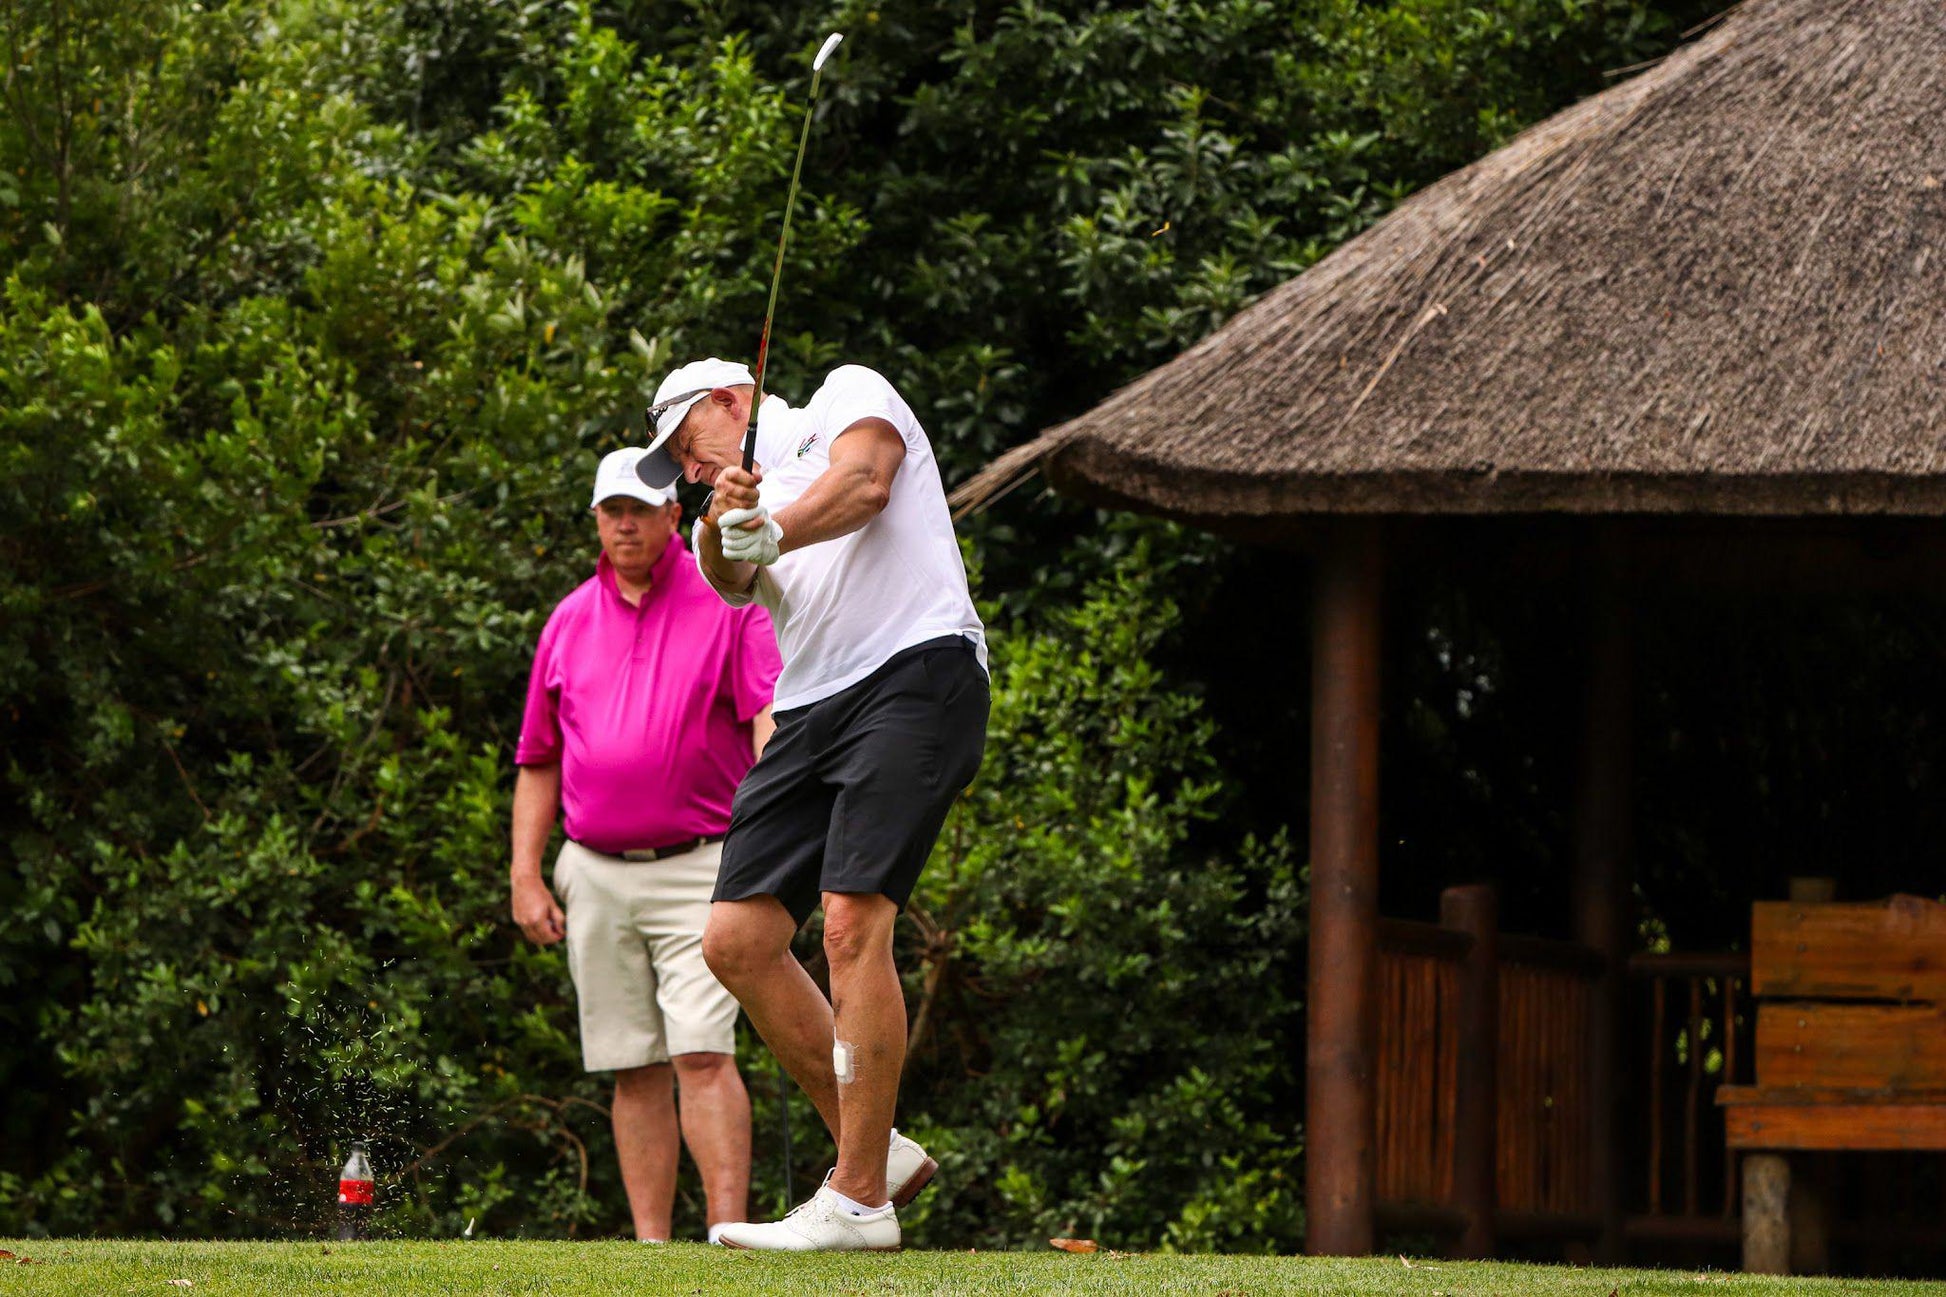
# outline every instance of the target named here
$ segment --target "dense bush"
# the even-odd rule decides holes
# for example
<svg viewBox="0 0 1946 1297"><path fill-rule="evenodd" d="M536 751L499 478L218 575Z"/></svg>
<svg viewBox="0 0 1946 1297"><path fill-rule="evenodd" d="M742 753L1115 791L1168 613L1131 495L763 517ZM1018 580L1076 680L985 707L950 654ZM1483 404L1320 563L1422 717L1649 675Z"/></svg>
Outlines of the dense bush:
<svg viewBox="0 0 1946 1297"><path fill-rule="evenodd" d="M508 759L530 644L549 605L585 573L591 542L578 506L596 454L630 436L630 412L673 357L748 352L759 317L808 53L827 26L851 32L826 104L787 271L777 387L800 396L836 357L876 363L912 394L954 472L1102 393L1373 220L1395 198L1670 40L1671 15L1636 0L1523 0L1486 9L1442 0L1030 5L750 5L35 0L0 12L11 63L0 96L0 876L1 1231L275 1233L316 1227L345 1138L375 1133L396 1229L555 1233L613 1229L620 1216L597 1084L579 1076L560 957L523 946L504 919ZM976 531L1001 633L993 763L943 849L913 928L922 1028L910 1099L955 1172L919 1227L1002 1244L1070 1226L1185 1246L1288 1246L1296 1229L1293 1045L1297 887L1289 852L1191 825L1218 796L1202 720L1153 675L1171 593L1148 550L1116 558L1126 535L1066 544L1070 516L1044 511Z"/></svg>
<svg viewBox="0 0 1946 1297"><path fill-rule="evenodd" d="M1149 552L1142 548L1037 635L1002 639L986 767L951 821L911 911L918 949L910 985L915 1041L905 1100L921 1116L912 1126L949 1151L939 1191L913 1217L924 1236L998 1247L1075 1232L1125 1245L1246 1250L1294 1246L1301 1225L1297 1080L1301 1072L1301 884L1286 844L1241 843L1230 858L1206 859L1184 848L1193 821L1213 814L1222 793L1208 725L1197 704L1164 681L1151 659L1176 622L1176 608L1156 591Z"/></svg>

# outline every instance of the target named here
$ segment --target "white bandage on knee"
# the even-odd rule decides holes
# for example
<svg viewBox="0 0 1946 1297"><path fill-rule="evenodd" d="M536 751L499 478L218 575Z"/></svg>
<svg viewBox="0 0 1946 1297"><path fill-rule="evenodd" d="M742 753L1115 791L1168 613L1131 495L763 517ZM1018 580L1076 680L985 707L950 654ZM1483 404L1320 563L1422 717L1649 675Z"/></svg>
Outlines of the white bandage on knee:
<svg viewBox="0 0 1946 1297"><path fill-rule="evenodd" d="M840 1084L850 1084L854 1079L853 1056L852 1046L847 1042L834 1040L833 1053L833 1064L835 1079Z"/></svg>

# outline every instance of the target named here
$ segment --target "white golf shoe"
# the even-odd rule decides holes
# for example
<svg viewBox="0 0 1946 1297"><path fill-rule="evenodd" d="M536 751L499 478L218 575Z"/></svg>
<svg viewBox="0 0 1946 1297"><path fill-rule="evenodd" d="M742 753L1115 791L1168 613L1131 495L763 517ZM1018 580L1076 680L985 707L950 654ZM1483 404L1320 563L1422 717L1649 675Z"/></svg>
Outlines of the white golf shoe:
<svg viewBox="0 0 1946 1297"><path fill-rule="evenodd" d="M865 1216L855 1215L841 1205L837 1194L829 1187L828 1180L809 1201L790 1212L782 1221L758 1224L744 1223L723 1225L718 1239L727 1248L746 1250L805 1251L898 1251L901 1246L901 1232L894 1207L890 1204Z"/></svg>
<svg viewBox="0 0 1946 1297"><path fill-rule="evenodd" d="M938 1169L936 1161L929 1157L922 1146L892 1129L887 1161L886 1181L888 1197L895 1208L904 1208L930 1183Z"/></svg>

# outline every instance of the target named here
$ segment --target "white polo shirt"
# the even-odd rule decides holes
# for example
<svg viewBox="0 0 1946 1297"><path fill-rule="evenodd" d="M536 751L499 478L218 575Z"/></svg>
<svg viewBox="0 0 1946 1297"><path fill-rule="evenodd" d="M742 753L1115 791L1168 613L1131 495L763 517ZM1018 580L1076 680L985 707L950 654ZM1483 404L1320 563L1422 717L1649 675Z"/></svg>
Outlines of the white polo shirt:
<svg viewBox="0 0 1946 1297"><path fill-rule="evenodd" d="M846 365L831 372L805 408L792 408L778 396L767 395L759 412L755 459L763 474L759 498L774 516L795 501L830 465L831 444L859 420L878 417L899 431L906 453L893 480L887 506L860 530L784 554L775 565L759 569L754 599L770 611L784 667L775 688L774 710L781 712L820 701L863 679L902 649L955 633L973 641L983 670L987 661L984 629L973 604L936 461L928 439L907 403L885 377L864 366Z"/></svg>

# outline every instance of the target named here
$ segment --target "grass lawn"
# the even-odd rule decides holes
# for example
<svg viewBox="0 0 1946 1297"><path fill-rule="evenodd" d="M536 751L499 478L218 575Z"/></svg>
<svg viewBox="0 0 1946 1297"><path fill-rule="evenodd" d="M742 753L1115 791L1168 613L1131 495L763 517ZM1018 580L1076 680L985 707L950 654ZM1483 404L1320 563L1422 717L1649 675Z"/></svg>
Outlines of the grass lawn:
<svg viewBox="0 0 1946 1297"><path fill-rule="evenodd" d="M655 1247L619 1242L178 1243L41 1240L0 1244L31 1263L0 1257L0 1294L285 1294L289 1293L466 1294L850 1294L1015 1293L1020 1294L1195 1293L1232 1297L1262 1294L1384 1294L1388 1297L1554 1297L1648 1297L1652 1294L1946 1296L1946 1283L1762 1278L1707 1272L1574 1269L1506 1264L1423 1261L1096 1254L908 1252L896 1255L786 1257L728 1252L691 1243Z"/></svg>

